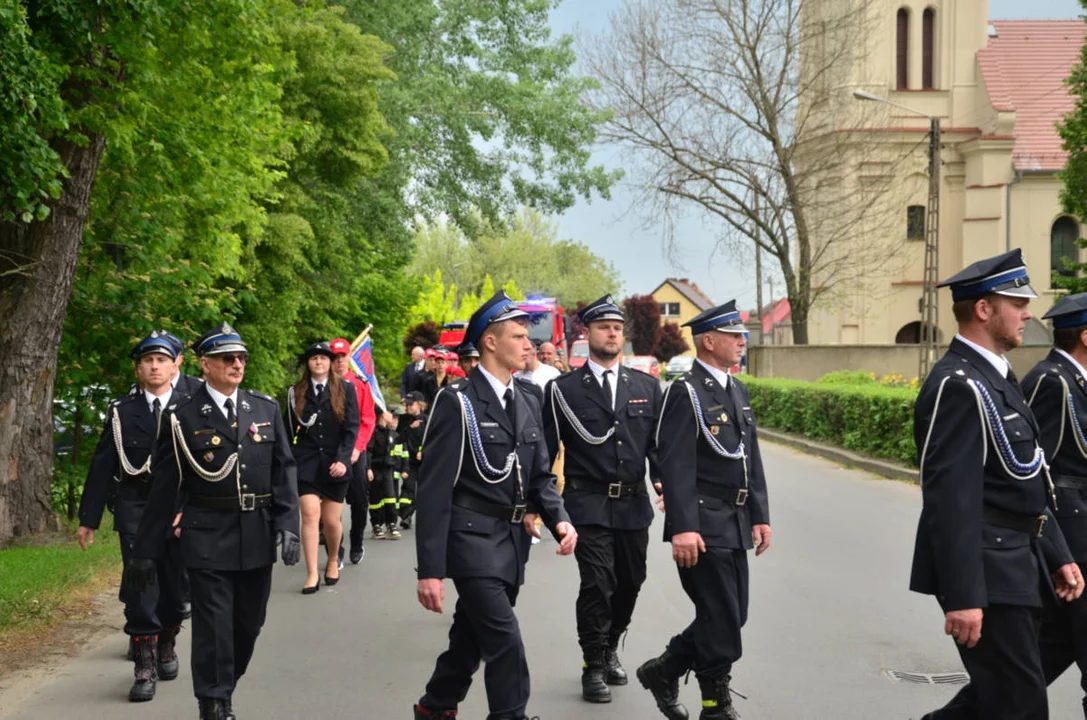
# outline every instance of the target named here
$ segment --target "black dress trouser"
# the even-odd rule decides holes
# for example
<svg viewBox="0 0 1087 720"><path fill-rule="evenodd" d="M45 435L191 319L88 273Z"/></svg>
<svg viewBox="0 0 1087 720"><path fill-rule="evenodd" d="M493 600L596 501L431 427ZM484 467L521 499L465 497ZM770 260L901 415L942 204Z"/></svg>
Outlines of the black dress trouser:
<svg viewBox="0 0 1087 720"><path fill-rule="evenodd" d="M575 527L579 536L575 553L580 575L580 588L576 603L577 628L579 643L586 660L601 660L603 651L610 645L614 645L630 623L639 591L646 578L646 565L649 530L617 530L599 525L579 525Z"/></svg>
<svg viewBox="0 0 1087 720"><path fill-rule="evenodd" d="M358 460L351 467L351 477L347 493L346 500L350 507L350 529L349 533L350 547L352 551L362 548L364 543L364 533L366 526L368 511L369 483L367 477L368 462L366 453L361 453Z"/></svg>
<svg viewBox="0 0 1087 720"><path fill-rule="evenodd" d="M267 604L270 593L273 565L249 570L233 571L189 569L192 598L192 640L191 663L194 693L199 698L230 699L238 680L245 672L252 657L256 640L265 621Z"/></svg>
<svg viewBox="0 0 1087 720"><path fill-rule="evenodd" d="M1038 608L997 604L984 608L981 639L973 649L955 643L964 666L970 677L970 682L942 708L924 716L923 720L1046 720L1049 716L1039 641L1042 611Z"/></svg>
<svg viewBox="0 0 1087 720"><path fill-rule="evenodd" d="M421 464L411 461L408 465L408 474L406 478L403 478L399 493L398 510L400 519L410 519L414 513L414 502Z"/></svg>
<svg viewBox="0 0 1087 720"><path fill-rule="evenodd" d="M694 670L699 680L717 680L729 675L733 665L742 655L741 630L747 619L748 601L748 564L746 551L709 546L692 568L679 568L681 585L695 606L696 614L693 622L669 642L668 649L683 666Z"/></svg>
<svg viewBox="0 0 1087 720"><path fill-rule="evenodd" d="M123 585L118 597L124 605L125 624L124 632L131 636L157 635L165 628L176 628L182 623L182 614L184 568L178 540L173 538L166 542L164 555L157 562L157 582L148 586L142 593L126 594ZM135 540L135 534L119 533L123 567L127 567L132 555L132 547Z"/></svg>
<svg viewBox="0 0 1087 720"><path fill-rule="evenodd" d="M1061 603L1060 607L1047 608L1043 611L1040 634L1040 648L1043 672L1047 686L1053 682L1074 663L1078 666L1081 674L1081 686L1087 695L1087 597L1082 597L1070 603ZM1083 699L1084 715L1087 719L1087 697Z"/></svg>
<svg viewBox="0 0 1087 720"><path fill-rule="evenodd" d="M458 596L449 637L449 648L438 657L435 668L420 704L431 711L454 710L467 694L472 682L472 677L481 662L486 663L484 678L489 710L487 720L509 720L522 718L529 698L530 684L526 655L514 609L519 588L496 578L468 578L454 580Z"/></svg>

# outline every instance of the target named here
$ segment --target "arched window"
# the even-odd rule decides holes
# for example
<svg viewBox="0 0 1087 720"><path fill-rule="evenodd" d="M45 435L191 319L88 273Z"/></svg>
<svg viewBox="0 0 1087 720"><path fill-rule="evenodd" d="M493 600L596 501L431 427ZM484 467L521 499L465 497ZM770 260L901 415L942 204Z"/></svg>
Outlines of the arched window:
<svg viewBox="0 0 1087 720"><path fill-rule="evenodd" d="M1078 257L1078 250L1076 242L1079 238L1079 226L1076 220L1067 216L1062 216L1053 223L1051 230L1051 271L1068 277L1075 276L1075 271L1067 268L1064 261L1076 261Z"/></svg>
<svg viewBox="0 0 1087 720"><path fill-rule="evenodd" d="M931 89L935 87L934 81L935 41L935 9L927 8L923 13L922 36L922 89Z"/></svg>
<svg viewBox="0 0 1087 720"><path fill-rule="evenodd" d="M909 28L910 12L905 8L900 8L897 13L896 36L896 89L908 89L908 62Z"/></svg>

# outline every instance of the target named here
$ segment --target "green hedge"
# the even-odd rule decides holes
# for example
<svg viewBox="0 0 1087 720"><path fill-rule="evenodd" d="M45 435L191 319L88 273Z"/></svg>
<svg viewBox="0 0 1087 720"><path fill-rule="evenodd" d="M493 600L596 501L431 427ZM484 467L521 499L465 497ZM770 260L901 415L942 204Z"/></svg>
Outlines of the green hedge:
<svg viewBox="0 0 1087 720"><path fill-rule="evenodd" d="M913 413L917 390L906 387L887 387L876 384L814 383L783 379L762 379L744 375L741 380L748 388L757 423L763 426L838 445L861 453L916 465L916 449L913 437Z"/></svg>

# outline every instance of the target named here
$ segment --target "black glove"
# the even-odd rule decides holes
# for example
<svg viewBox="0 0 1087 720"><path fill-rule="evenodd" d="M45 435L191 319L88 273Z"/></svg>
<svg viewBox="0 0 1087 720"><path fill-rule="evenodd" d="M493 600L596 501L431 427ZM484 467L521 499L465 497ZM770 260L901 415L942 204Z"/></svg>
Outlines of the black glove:
<svg viewBox="0 0 1087 720"><path fill-rule="evenodd" d="M298 535L288 530L279 530L277 538L277 544L282 546L281 551L281 555L282 561L285 566L291 566L299 562L301 551Z"/></svg>
<svg viewBox="0 0 1087 720"><path fill-rule="evenodd" d="M133 595L141 595L148 587L157 584L157 565L155 560L146 558L132 558L123 572L122 583L122 590Z"/></svg>

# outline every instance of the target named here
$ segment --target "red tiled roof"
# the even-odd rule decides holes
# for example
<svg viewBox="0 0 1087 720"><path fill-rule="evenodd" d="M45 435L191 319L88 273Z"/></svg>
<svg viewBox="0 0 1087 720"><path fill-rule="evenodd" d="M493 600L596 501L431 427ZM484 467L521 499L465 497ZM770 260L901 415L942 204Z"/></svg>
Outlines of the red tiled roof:
<svg viewBox="0 0 1087 720"><path fill-rule="evenodd" d="M1036 21L992 21L997 37L990 37L986 48L978 51L977 58L991 102L997 111L1014 111L1016 115L1013 163L1017 170L1058 170L1064 167L1067 155L1061 148L1061 141L1054 124L1073 107L1074 100L1064 83L1080 56L1087 30L1087 23L1081 20L1040 20Z"/></svg>
<svg viewBox="0 0 1087 720"><path fill-rule="evenodd" d="M782 298L773 305L769 312L764 312L762 319L763 329L763 335L768 336L772 333L775 326L785 322L791 317L791 306L787 298Z"/></svg>

